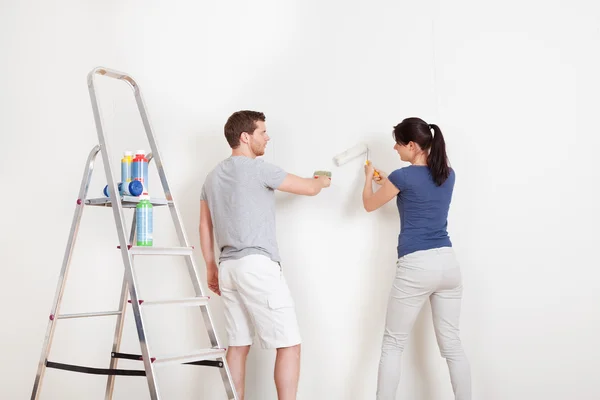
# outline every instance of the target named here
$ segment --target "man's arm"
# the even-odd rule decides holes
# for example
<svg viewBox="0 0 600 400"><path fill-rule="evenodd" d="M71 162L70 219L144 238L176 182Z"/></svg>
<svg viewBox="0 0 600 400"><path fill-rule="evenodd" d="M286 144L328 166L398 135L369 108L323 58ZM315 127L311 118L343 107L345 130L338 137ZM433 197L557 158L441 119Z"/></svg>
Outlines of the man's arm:
<svg viewBox="0 0 600 400"><path fill-rule="evenodd" d="M209 208L207 202L201 199L200 221L199 228L201 249L207 270L207 282L209 289L219 295L220 293L218 282L218 271L215 258L214 245L213 226Z"/></svg>
<svg viewBox="0 0 600 400"><path fill-rule="evenodd" d="M314 178L302 178L293 174L288 173L283 181L276 190L278 190L299 195L314 196L318 194L322 189L330 186L331 179L325 176L321 176Z"/></svg>

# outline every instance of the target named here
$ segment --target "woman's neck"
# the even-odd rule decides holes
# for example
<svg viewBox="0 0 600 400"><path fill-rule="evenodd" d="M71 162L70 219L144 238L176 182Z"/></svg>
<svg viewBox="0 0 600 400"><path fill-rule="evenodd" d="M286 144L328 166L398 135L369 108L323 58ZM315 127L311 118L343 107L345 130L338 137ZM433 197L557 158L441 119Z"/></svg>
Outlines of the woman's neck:
<svg viewBox="0 0 600 400"><path fill-rule="evenodd" d="M427 156L424 154L420 154L413 159L411 163L413 165L417 165L426 166L427 164Z"/></svg>

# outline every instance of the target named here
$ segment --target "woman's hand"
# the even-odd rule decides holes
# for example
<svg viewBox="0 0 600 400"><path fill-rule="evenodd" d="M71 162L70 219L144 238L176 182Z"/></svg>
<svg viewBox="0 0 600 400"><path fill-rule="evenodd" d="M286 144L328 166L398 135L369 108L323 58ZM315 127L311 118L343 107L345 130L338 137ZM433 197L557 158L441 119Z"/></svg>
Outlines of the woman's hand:
<svg viewBox="0 0 600 400"><path fill-rule="evenodd" d="M373 167L372 163L369 160L365 165L365 175L367 179L371 178L373 180L379 185L383 185L383 184L387 178L387 174L384 172Z"/></svg>
<svg viewBox="0 0 600 400"><path fill-rule="evenodd" d="M369 162L368 161L365 165L365 177L368 179L372 179L374 178L375 170L371 163Z"/></svg>
<svg viewBox="0 0 600 400"><path fill-rule="evenodd" d="M374 180L378 185L383 185L384 183L387 179L387 174L381 170L375 169L375 173Z"/></svg>

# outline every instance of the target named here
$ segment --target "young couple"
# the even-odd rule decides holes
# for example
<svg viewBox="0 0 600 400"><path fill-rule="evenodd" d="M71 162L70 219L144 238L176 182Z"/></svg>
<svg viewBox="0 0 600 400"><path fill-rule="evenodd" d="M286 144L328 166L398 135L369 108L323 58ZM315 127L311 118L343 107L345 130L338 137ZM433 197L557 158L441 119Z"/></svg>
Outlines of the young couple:
<svg viewBox="0 0 600 400"><path fill-rule="evenodd" d="M330 178L324 176L301 178L261 159L269 140L263 113L245 110L233 113L225 124L224 133L232 152L231 156L220 162L208 175L201 191L200 237L209 288L223 298L229 347L226 357L238 397L244 400L245 370L247 356L256 334L262 347L277 350L274 377L279 400L296 400L299 376L301 337L296 319L294 302L281 269L275 229L275 190L312 197L330 185ZM362 197L365 210L371 213L395 198L400 218L400 232L397 249L396 274L389 297L377 382L376 400L394 400L399 382L403 351L416 318L425 302L430 301L435 332L442 357L446 358L456 400L471 400L470 367L459 337L459 319L462 295L461 273L447 231L447 218L455 180L455 172L449 166L442 133L438 126L429 124L418 118L407 118L393 128L394 148L401 160L412 164L387 175L369 165L365 165L365 184ZM220 252L218 260L214 251L215 240ZM373 191L373 182L381 187Z"/></svg>

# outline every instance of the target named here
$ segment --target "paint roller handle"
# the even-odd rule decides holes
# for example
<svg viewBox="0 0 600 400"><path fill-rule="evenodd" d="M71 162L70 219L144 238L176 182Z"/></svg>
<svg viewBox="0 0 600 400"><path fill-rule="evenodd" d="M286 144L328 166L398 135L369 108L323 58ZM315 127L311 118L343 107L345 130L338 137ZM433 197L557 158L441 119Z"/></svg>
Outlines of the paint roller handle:
<svg viewBox="0 0 600 400"><path fill-rule="evenodd" d="M373 176L376 177L380 177L380 171L372 167L373 169ZM367 160L365 164L365 165L369 166L372 165L371 161L369 160Z"/></svg>
<svg viewBox="0 0 600 400"><path fill-rule="evenodd" d="M372 176L376 183L380 184L381 185L386 178L387 180L387 174L384 172L380 170L375 169L372 165L371 161L367 160L365 164L365 171L366 175L369 175L369 170L373 171L371 176Z"/></svg>

